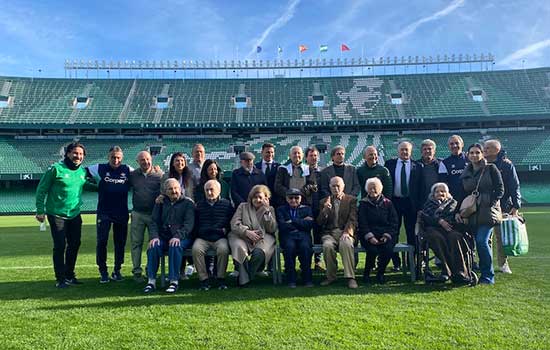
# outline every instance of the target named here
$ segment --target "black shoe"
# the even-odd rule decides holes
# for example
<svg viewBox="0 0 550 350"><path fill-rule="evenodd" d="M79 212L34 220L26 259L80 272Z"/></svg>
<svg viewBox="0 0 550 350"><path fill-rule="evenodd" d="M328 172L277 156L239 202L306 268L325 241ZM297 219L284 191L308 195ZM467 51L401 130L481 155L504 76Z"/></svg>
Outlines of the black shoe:
<svg viewBox="0 0 550 350"><path fill-rule="evenodd" d="M368 274L363 274L362 280L365 284L369 284L371 282L370 275Z"/></svg>
<svg viewBox="0 0 550 350"><path fill-rule="evenodd" d="M458 285L468 285L472 283L472 281L471 279L460 276L455 276L453 275L451 279L452 283Z"/></svg>
<svg viewBox="0 0 550 350"><path fill-rule="evenodd" d="M65 289L69 287L69 283L68 285L65 281L58 281L55 286L60 289Z"/></svg>
<svg viewBox="0 0 550 350"><path fill-rule="evenodd" d="M64 282L70 285L81 285L84 283L82 282L75 277L72 278L64 280L66 281Z"/></svg>
<svg viewBox="0 0 550 350"><path fill-rule="evenodd" d="M386 283L385 277L383 273L379 273L376 275L376 279L377 283L382 285Z"/></svg>
<svg viewBox="0 0 550 350"><path fill-rule="evenodd" d="M107 272L105 272L100 274L100 284L105 284L110 282L110 279Z"/></svg>
<svg viewBox="0 0 550 350"><path fill-rule="evenodd" d="M205 280L200 282L200 287L198 288L202 291L208 291L210 289L210 285L208 281L208 279Z"/></svg>
<svg viewBox="0 0 550 350"><path fill-rule="evenodd" d="M228 287L225 281L225 279L221 278L222 279L217 279L218 287L219 290L224 290L228 289Z"/></svg>
<svg viewBox="0 0 550 350"><path fill-rule="evenodd" d="M111 279L114 281L119 282L123 280L123 276L121 275L120 271L113 271L111 275Z"/></svg>
<svg viewBox="0 0 550 350"><path fill-rule="evenodd" d="M166 290L166 293L173 294L178 290L180 284L173 282L172 281Z"/></svg>
<svg viewBox="0 0 550 350"><path fill-rule="evenodd" d="M156 289L155 285L151 283L148 283L145 287L143 291L145 294L149 294L155 291Z"/></svg>

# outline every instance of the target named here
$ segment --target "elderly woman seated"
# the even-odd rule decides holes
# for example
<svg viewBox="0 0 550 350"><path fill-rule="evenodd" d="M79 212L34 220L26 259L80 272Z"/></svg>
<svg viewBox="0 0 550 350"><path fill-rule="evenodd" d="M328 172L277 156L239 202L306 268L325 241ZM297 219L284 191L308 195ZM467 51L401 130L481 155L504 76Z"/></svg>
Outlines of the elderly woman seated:
<svg viewBox="0 0 550 350"><path fill-rule="evenodd" d="M383 188L381 181L377 177L368 178L365 185L367 196L360 201L358 220L360 241L367 253L363 280L366 284L370 282L369 272L375 267L376 256L379 256L379 260L376 277L377 282L381 284L385 283L384 272L393 254L393 249L396 243L398 230L398 219L396 211L391 201L383 196L382 192Z"/></svg>
<svg viewBox="0 0 550 350"><path fill-rule="evenodd" d="M275 249L275 233L277 230L277 223L274 208L270 206L269 202L271 195L269 188L264 185L255 185L249 192L247 202L241 203L238 207L231 221L231 232L228 237L233 258L237 261L239 270L238 284L242 287L246 286L254 277L256 273L263 270L265 263L271 259Z"/></svg>
<svg viewBox="0 0 550 350"><path fill-rule="evenodd" d="M436 183L431 188L430 194L420 214L423 225L424 237L427 241L429 246L440 260L442 264L442 271L440 280L445 281L451 278L454 283L469 283L469 274L465 261L465 255L469 249L461 231L461 225L456 222L457 201L453 199L449 191L448 186L444 183Z"/></svg>

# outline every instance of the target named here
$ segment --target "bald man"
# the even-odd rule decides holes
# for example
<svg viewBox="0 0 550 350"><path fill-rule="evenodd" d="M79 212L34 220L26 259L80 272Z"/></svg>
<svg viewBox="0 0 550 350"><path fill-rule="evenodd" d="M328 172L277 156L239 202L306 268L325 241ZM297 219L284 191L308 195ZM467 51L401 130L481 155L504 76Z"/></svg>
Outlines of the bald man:
<svg viewBox="0 0 550 350"><path fill-rule="evenodd" d="M291 189L296 189L300 191L302 198L304 198L306 193L306 189L312 186L312 180L310 177L310 167L306 164L303 163L304 155L302 148L299 146L292 146L289 152L290 163L286 165L280 165L277 171L277 175L275 179L275 193L281 198L286 198L287 192Z"/></svg>
<svg viewBox="0 0 550 350"><path fill-rule="evenodd" d="M371 145L364 149L363 156L364 162L362 166L357 169L357 175L361 189L361 198L367 197L366 186L366 181L370 178L377 177L382 183L384 197L391 198L393 191L393 185L389 170L378 162L378 152L375 146Z"/></svg>
<svg viewBox="0 0 550 350"><path fill-rule="evenodd" d="M152 220L152 213L156 198L160 193L161 180L163 173L153 167L151 154L147 151L140 151L135 159L140 167L130 173L130 183L133 189L131 221L130 237L131 245L131 254L133 266L132 272L137 283L143 281L141 263L141 259L144 240L145 229L151 230Z"/></svg>
<svg viewBox="0 0 550 350"><path fill-rule="evenodd" d="M397 212L399 225L398 232L404 223L408 245L416 246L415 226L417 217L417 213L423 206L422 198L423 188L422 165L412 160L412 144L407 141L401 141L398 146L398 158L389 160L384 164L389 171L392 178L393 188L393 193L391 199ZM401 270L401 262L398 255L395 253L392 259L395 272Z"/></svg>
<svg viewBox="0 0 550 350"><path fill-rule="evenodd" d="M503 213L507 213L511 215L516 215L521 206L521 201L520 182L515 167L511 161L507 158L506 153L502 148L501 143L497 140L487 140L484 144L484 151L487 161L495 164L501 173L504 184L504 195L500 201L501 208ZM499 270L504 273L511 274L512 272L509 266L508 261L503 249L500 233L500 228L497 224L495 227L495 238L497 249L497 259Z"/></svg>
<svg viewBox="0 0 550 350"><path fill-rule="evenodd" d="M144 289L144 293L148 294L156 290L156 274L158 270L161 257L167 250L169 259L169 276L170 284L166 291L168 293L174 293L178 290L179 284L179 273L183 255L183 251L190 246L189 242L192 242L192 233L194 226L195 214L193 201L182 194L182 190L179 181L173 178L169 178L162 184L165 190L163 199L159 203L155 203L152 215L152 223L149 232L149 241L147 253L148 262L147 267L148 282Z"/></svg>
<svg viewBox="0 0 550 350"><path fill-rule="evenodd" d="M221 189L220 183L216 180L209 180L204 184L205 199L198 202L196 208L196 234L195 241L192 248L193 259L200 281L200 289L205 291L211 288L205 257L209 249L214 249L216 252L217 281L216 279L218 289L223 290L227 289L225 278L230 250L227 238L230 228L230 222L234 213L234 210L230 201L220 197Z"/></svg>
<svg viewBox="0 0 550 350"><path fill-rule="evenodd" d="M344 268L344 275L348 282L348 287L352 289L358 288L354 273L355 263L354 251L355 235L357 228L357 198L353 196L345 194L345 185L342 178L336 176L330 179L329 184L331 194L320 202L321 210L317 218L317 223L320 227L323 250L326 268L326 279L321 284L323 287L329 285L336 281L337 265L336 254L338 251L341 255Z"/></svg>

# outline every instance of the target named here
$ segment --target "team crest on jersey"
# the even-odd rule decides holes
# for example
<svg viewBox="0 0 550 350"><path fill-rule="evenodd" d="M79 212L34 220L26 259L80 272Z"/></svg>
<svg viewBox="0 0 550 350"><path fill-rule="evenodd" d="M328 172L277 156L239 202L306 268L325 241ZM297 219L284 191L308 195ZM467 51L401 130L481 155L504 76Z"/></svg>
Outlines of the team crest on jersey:
<svg viewBox="0 0 550 350"><path fill-rule="evenodd" d="M451 168L455 168L456 167L454 163L453 165L452 163Z"/></svg>
<svg viewBox="0 0 550 350"><path fill-rule="evenodd" d="M126 177L126 174L123 172L121 172L120 176L122 177Z"/></svg>
<svg viewBox="0 0 550 350"><path fill-rule="evenodd" d="M110 172L106 172L106 176L110 177L110 175L111 177Z"/></svg>

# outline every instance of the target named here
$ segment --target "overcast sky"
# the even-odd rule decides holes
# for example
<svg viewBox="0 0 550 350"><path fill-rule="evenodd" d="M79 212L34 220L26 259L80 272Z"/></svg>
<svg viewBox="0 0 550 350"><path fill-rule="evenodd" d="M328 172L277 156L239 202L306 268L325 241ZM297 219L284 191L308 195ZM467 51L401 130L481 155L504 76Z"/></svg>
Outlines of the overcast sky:
<svg viewBox="0 0 550 350"><path fill-rule="evenodd" d="M550 66L550 0L501 0L487 1L475 0L395 0L391 1L323 0L247 0L231 1L193 0L72 1L36 0L30 1L13 0L2 2L0 13L0 31L2 39L0 49L0 76L36 76L40 68L41 76L64 77L63 62L67 59L100 60L150 60L273 59L277 57L277 46L283 49L281 58L299 58L298 45L306 45L309 49L303 53L302 58L316 58L320 56L319 45L327 45L329 50L320 57L340 58L340 46L343 42L351 49L343 57L416 56L459 53L468 54L493 53L496 58L495 69ZM256 54L256 46L262 46L262 53Z"/></svg>

